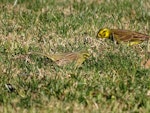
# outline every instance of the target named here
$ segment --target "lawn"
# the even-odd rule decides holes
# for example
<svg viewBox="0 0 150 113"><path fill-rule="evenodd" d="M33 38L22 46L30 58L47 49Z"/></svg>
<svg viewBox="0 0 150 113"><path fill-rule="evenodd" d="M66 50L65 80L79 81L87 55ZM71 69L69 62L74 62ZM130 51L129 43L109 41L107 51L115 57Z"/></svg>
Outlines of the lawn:
<svg viewBox="0 0 150 113"><path fill-rule="evenodd" d="M0 0L0 71L0 113L7 113L13 112L22 113L50 113L55 112L64 113L92 113L144 113L150 113L150 70L145 68L140 64L145 56L145 48L147 47L147 43L145 42L136 46L129 47L123 44L118 45L108 40L97 39L96 36L99 29L107 27L107 28L124 29L140 32L144 34L150 35L150 5L149 0L69 0L12 0ZM73 65L61 66L57 66L56 63L46 57L33 54L27 54L30 52L37 52L51 54L71 52L79 52L82 51L89 51L90 57L79 67L75 69ZM13 88L8 88L9 86Z"/></svg>

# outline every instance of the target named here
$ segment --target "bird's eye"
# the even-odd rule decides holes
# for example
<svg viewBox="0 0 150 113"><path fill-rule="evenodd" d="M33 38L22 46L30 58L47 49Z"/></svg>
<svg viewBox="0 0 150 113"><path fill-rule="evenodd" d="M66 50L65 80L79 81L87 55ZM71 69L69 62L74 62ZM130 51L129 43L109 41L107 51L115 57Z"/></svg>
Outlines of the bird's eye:
<svg viewBox="0 0 150 113"><path fill-rule="evenodd" d="M103 31L102 35L105 37L106 35L106 31Z"/></svg>

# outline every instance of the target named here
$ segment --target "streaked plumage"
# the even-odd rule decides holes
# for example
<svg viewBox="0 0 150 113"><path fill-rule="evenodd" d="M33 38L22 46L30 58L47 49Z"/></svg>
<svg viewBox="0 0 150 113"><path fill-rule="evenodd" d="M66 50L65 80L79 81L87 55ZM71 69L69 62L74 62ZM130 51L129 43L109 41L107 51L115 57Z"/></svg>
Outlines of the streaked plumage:
<svg viewBox="0 0 150 113"><path fill-rule="evenodd" d="M90 55L88 52L79 52L65 53L50 54L48 54L37 52L32 52L29 54L35 54L44 56L50 59L55 62L58 66L63 66L69 64L73 62L75 62L75 67L80 67L81 65Z"/></svg>
<svg viewBox="0 0 150 113"><path fill-rule="evenodd" d="M125 42L129 45L135 45L147 40L150 38L150 36L148 35L143 34L138 32L126 30L116 29L112 29L102 28L104 29L100 29L98 32L97 37L100 38L106 38L111 39L111 40L116 42L119 43Z"/></svg>

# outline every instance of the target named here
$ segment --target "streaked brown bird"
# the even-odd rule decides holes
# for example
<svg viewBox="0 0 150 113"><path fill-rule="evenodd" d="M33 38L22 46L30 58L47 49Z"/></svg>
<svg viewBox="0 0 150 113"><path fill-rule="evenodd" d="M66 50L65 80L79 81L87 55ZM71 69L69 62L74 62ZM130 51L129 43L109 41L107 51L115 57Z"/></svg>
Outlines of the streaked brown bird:
<svg viewBox="0 0 150 113"><path fill-rule="evenodd" d="M37 52L30 52L30 54L34 54L44 56L50 59L55 62L58 66L63 66L69 64L73 62L75 63L75 67L80 67L83 62L87 59L89 58L90 54L87 52L77 52L63 53L52 54L48 54Z"/></svg>
<svg viewBox="0 0 150 113"><path fill-rule="evenodd" d="M97 38L106 38L110 39L115 42L117 43L121 43L123 42L128 43L126 44L130 46L134 45L139 44L142 42L147 40L148 41L150 37L149 35L146 35L138 32L126 30L118 29L114 29L102 28L104 29L100 29L97 34Z"/></svg>

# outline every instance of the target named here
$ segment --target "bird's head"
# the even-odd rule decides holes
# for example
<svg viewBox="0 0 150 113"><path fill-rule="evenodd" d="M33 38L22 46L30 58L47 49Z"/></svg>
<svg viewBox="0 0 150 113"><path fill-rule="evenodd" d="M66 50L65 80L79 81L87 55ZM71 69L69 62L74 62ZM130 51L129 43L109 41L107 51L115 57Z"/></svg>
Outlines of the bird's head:
<svg viewBox="0 0 150 113"><path fill-rule="evenodd" d="M102 28L104 29L100 29L97 34L97 38L110 38L111 33L110 29L106 28Z"/></svg>

